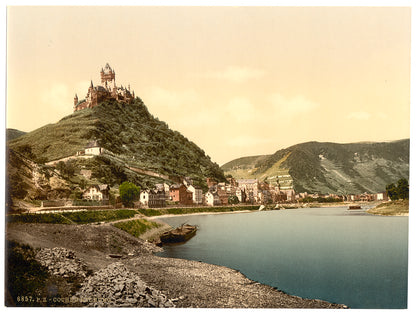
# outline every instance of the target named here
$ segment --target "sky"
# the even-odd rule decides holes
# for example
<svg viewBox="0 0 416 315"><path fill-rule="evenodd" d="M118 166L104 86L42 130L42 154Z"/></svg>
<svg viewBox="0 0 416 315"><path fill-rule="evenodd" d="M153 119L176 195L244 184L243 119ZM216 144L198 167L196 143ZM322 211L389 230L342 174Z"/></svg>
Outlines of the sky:
<svg viewBox="0 0 416 315"><path fill-rule="evenodd" d="M91 79L98 86L101 68L107 63L116 71L116 85L130 86L144 102L151 113L198 145L216 162L221 165L233 159L249 155L271 154L280 149L308 141L325 141L343 143L365 141L391 141L410 137L410 77L411 11L410 7L222 7L76 6L69 7L27 6L8 6L7 11L7 73L6 126L28 132L50 123L55 123L73 111L73 99L76 92L81 100L86 94Z"/></svg>

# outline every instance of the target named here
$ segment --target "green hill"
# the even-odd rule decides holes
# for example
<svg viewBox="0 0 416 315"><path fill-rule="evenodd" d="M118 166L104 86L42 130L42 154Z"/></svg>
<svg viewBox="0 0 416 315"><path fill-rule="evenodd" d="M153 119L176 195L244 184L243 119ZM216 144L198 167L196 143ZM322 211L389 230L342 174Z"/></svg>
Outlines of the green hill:
<svg viewBox="0 0 416 315"><path fill-rule="evenodd" d="M278 151L271 155L256 158L256 162L249 156L248 160L254 163L246 163L246 158L237 159L223 165L224 172L235 177L244 173L247 174L246 178L257 178L263 180L287 172L292 177L295 190L298 192L343 193L379 192L385 190L385 186L390 183L395 182L402 177L409 178L409 155L410 139L389 142L371 143L354 143L346 144L311 142L299 144Z"/></svg>
<svg viewBox="0 0 416 315"><path fill-rule="evenodd" d="M6 139L8 140L12 140L17 138L27 133L16 129L8 128L6 130Z"/></svg>
<svg viewBox="0 0 416 315"><path fill-rule="evenodd" d="M206 186L205 177L211 177L219 181L225 181L224 173L217 164L212 162L205 152L178 132L171 130L165 122L160 121L151 115L141 100L137 97L132 104L121 103L114 101L107 101L94 108L81 110L63 118L58 123L47 125L8 142L10 149L16 151L37 162L42 164L71 156L75 156L78 151L84 150L87 144L93 140L97 140L100 146L105 149L105 153L90 159L79 158L61 163L60 168L62 172L67 172L68 179L75 186L85 183L85 178L79 174L83 170L91 171L92 175L87 183L103 183L116 185L126 180L134 182L142 187L152 187L155 183L166 181L166 177L172 182L179 177L188 176L201 186ZM163 177L151 176L135 171L139 169L156 173Z"/></svg>

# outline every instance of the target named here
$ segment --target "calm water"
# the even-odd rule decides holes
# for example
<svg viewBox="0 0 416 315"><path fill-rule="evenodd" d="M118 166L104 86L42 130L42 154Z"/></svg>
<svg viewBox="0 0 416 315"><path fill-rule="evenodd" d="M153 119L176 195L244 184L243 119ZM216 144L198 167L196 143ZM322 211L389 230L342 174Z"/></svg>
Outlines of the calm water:
<svg viewBox="0 0 416 315"><path fill-rule="evenodd" d="M290 294L308 298L316 298L337 303L345 304L352 308L407 308L408 217L386 217L369 215L364 213L348 213L346 208L320 208L318 209L303 209L231 214L190 216L166 218L162 220L173 226L177 226L183 223L195 224L200 226L196 236L184 244L178 245L164 246L165 251L159 256L182 258L226 266L240 271L250 279L273 286Z"/></svg>

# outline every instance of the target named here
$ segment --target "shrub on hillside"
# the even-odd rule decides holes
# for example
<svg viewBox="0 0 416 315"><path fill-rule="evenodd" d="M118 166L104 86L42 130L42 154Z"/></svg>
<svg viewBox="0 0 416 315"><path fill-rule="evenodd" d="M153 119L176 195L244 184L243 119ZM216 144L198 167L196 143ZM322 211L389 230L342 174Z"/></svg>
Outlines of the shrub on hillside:
<svg viewBox="0 0 416 315"><path fill-rule="evenodd" d="M130 182L123 182L119 187L119 192L122 203L126 206L133 206L133 202L139 197L140 192L140 188L138 187L134 184Z"/></svg>

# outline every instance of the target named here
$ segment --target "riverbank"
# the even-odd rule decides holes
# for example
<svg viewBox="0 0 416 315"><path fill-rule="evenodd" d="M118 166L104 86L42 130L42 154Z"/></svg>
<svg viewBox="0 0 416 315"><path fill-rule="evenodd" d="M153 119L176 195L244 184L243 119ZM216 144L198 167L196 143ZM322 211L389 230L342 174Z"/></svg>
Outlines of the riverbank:
<svg viewBox="0 0 416 315"><path fill-rule="evenodd" d="M398 200L394 201L384 202L371 209L367 210L368 213L377 215L390 216L408 216L409 214L409 200Z"/></svg>
<svg viewBox="0 0 416 315"><path fill-rule="evenodd" d="M152 244L134 237L125 232L107 224L95 225L38 224L26 223L9 223L6 228L6 240L29 245L34 248L64 248L73 252L72 256L61 258L68 260L76 258L92 276L106 274L108 267L116 262L121 264L133 275L145 283L154 292L158 292L161 298L171 301L175 307L203 308L345 308L345 306L318 300L305 299L289 295L274 288L252 281L239 272L230 268L180 259L157 257L152 253L161 249ZM68 289L69 284L64 278L57 280L56 276L48 284L56 287L55 294L71 301L69 294L73 294ZM120 290L116 301L109 299L115 303L119 300L126 301L125 306L138 305L133 293L131 297L124 297L124 290ZM11 297L7 301L7 305L26 306ZM69 303L59 306L80 306L92 304L73 304ZM107 299L102 299L100 306L107 306ZM113 292L107 288L105 292Z"/></svg>
<svg viewBox="0 0 416 315"><path fill-rule="evenodd" d="M149 220L158 219L172 217L191 216L200 215L212 215L231 214L246 213L255 212L259 210L239 210L238 211L234 211L214 212L197 212L193 213L175 214L167 214L149 217L146 218Z"/></svg>

